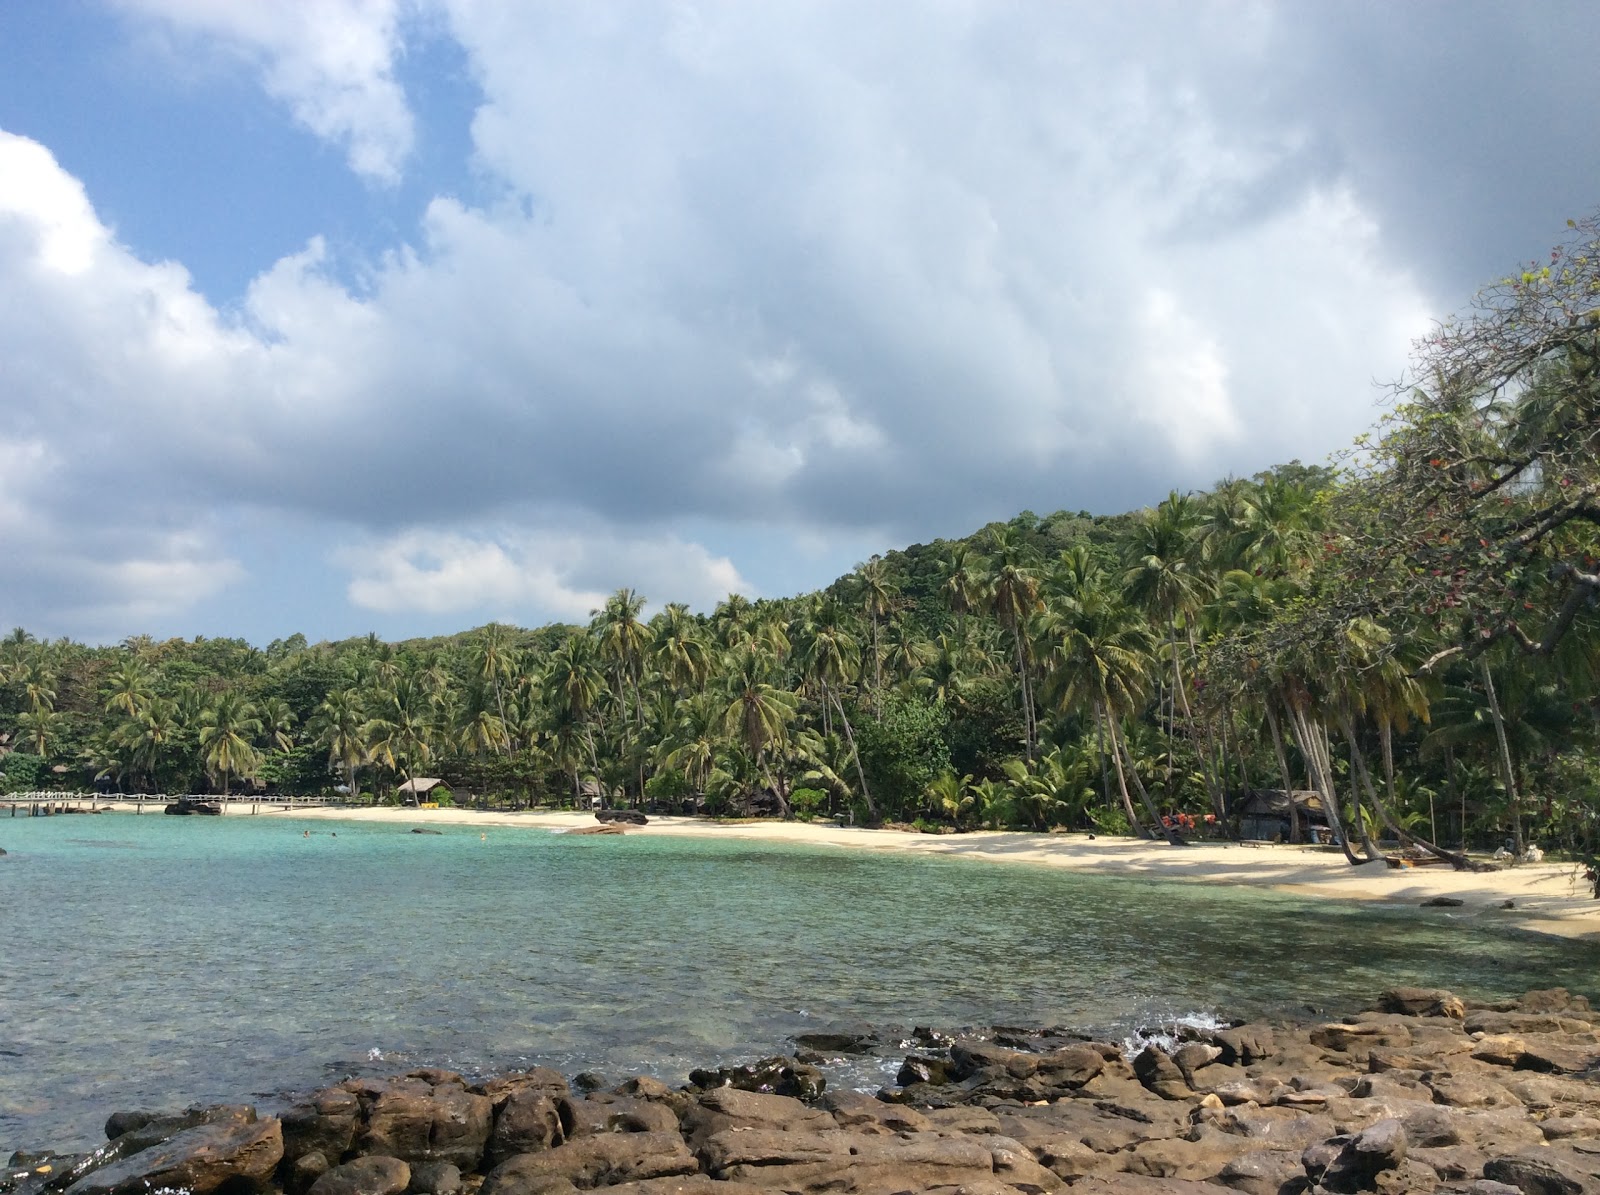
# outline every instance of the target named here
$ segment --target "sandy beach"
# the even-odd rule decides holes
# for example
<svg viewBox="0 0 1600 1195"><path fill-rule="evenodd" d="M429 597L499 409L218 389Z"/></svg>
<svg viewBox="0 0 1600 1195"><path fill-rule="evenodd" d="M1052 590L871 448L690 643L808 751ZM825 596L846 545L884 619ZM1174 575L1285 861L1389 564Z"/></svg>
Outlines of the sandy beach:
<svg viewBox="0 0 1600 1195"><path fill-rule="evenodd" d="M1439 896L1463 900L1461 907L1437 910L1441 916L1475 919L1565 937L1600 940L1600 900L1594 899L1578 865L1553 863L1523 864L1491 872L1457 872L1444 865L1394 869L1380 863L1351 867L1336 848L1259 844L1206 843L1173 848L1162 843L1081 835L983 831L957 835L930 835L818 823L764 821L718 822L695 817L652 817L646 827L628 827L628 834L724 838L834 846L842 848L942 854L986 862L1034 864L1088 873L1270 888L1340 900L1382 900L1414 905ZM261 815L305 819L391 823L433 828L569 830L597 825L591 814L553 811L487 812L463 808L420 809L392 807L271 810L263 804Z"/></svg>

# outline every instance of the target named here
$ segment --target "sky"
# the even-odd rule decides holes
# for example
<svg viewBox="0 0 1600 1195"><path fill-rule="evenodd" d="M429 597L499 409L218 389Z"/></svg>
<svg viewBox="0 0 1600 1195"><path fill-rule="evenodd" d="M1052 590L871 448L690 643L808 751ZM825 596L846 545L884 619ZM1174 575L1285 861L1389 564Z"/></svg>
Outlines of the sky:
<svg viewBox="0 0 1600 1195"><path fill-rule="evenodd" d="M1292 459L1321 462L1374 424L1418 337L1600 205L1600 6L1582 2L1018 3L999 1L537 3L519 0L10 0L0 6L0 625L104 644L132 636L413 637L499 622L581 621L618 587L707 610L730 592L775 597L820 587L876 552L969 532L1022 510L1119 512Z"/></svg>

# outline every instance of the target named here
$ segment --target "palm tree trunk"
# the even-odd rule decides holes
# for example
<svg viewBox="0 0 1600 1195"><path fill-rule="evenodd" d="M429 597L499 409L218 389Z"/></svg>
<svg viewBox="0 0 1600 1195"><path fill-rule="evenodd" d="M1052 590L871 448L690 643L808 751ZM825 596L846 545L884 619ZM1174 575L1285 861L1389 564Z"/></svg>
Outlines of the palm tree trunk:
<svg viewBox="0 0 1600 1195"><path fill-rule="evenodd" d="M1144 829L1134 809L1128 789L1120 755L1116 750L1115 732L1113 728L1109 733L1112 741L1112 758L1118 779L1121 801L1132 832L1138 837L1152 837ZM1095 709L1096 719L1102 734L1102 744L1109 725L1109 719L1101 705L1096 704Z"/></svg>
<svg viewBox="0 0 1600 1195"><path fill-rule="evenodd" d="M1289 802L1290 824L1290 843L1298 843L1303 840L1301 818L1293 798L1294 788L1279 720L1270 696L1265 705L1267 722L1279 768L1285 796Z"/></svg>
<svg viewBox="0 0 1600 1195"><path fill-rule="evenodd" d="M862 795L867 807L869 815L876 822L879 818L879 814L870 794L849 720L836 694L833 699L838 708L839 717L851 750L852 758L861 788ZM831 691L825 685L825 694L831 695Z"/></svg>
<svg viewBox="0 0 1600 1195"><path fill-rule="evenodd" d="M1128 773L1152 822L1153 827L1159 827L1169 845L1181 845L1172 827L1163 820L1143 784L1127 746L1125 739L1119 739L1113 723L1113 746L1114 750L1120 745L1122 750L1127 756L1127 765Z"/></svg>
<svg viewBox="0 0 1600 1195"><path fill-rule="evenodd" d="M1504 722L1490 670L1486 659L1480 656L1479 665L1497 738L1512 815L1515 853L1520 857L1525 849L1520 812L1520 804L1515 772Z"/></svg>
<svg viewBox="0 0 1600 1195"><path fill-rule="evenodd" d="M1352 763L1358 780L1367 791L1368 797L1385 827L1404 845L1418 848L1448 862L1457 870L1468 870L1471 864L1464 856L1445 850L1431 841L1412 835L1400 826L1390 807L1379 795L1372 781L1365 757L1357 741L1354 725L1348 715L1341 715L1341 728L1351 746Z"/></svg>
<svg viewBox="0 0 1600 1195"><path fill-rule="evenodd" d="M1289 717L1291 733L1306 762L1311 779L1321 798L1329 824L1348 862L1354 866L1362 863L1353 852L1339 813L1337 792L1334 786L1331 765L1325 754L1327 741L1320 725L1293 703L1286 700L1285 707Z"/></svg>

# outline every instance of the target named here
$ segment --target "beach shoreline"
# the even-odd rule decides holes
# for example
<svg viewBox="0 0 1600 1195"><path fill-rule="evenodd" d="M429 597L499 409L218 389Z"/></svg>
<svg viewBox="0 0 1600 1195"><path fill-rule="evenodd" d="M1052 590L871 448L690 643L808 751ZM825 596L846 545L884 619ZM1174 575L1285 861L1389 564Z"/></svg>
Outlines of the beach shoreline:
<svg viewBox="0 0 1600 1195"><path fill-rule="evenodd" d="M943 856L1054 867L1081 873L1264 888L1347 901L1378 901L1416 906L1436 898L1460 899L1462 906L1439 909L1442 915L1573 939L1600 940L1600 900L1594 899L1578 864L1525 864L1484 872L1457 872L1444 865L1394 869L1380 863L1351 867L1336 848L1273 844L1204 842L1177 847L1135 839L1007 831L977 831L956 835L933 835L813 822L747 821L725 822L697 817L652 816L647 826L627 826L626 834L775 842ZM426 829L531 829L567 832L600 824L590 813L546 810L484 811L463 807L271 808L261 805L261 816L306 820L408 825ZM117 811L132 812L134 803L104 802Z"/></svg>

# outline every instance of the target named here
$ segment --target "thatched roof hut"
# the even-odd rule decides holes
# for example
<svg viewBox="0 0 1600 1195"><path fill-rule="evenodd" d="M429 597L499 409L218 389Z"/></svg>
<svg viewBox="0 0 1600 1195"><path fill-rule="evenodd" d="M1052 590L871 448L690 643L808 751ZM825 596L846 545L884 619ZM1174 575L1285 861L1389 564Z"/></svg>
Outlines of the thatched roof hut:
<svg viewBox="0 0 1600 1195"><path fill-rule="evenodd" d="M415 777L399 785L398 792L403 796L424 796L441 786L445 786L445 782L441 778Z"/></svg>
<svg viewBox="0 0 1600 1195"><path fill-rule="evenodd" d="M1240 838L1273 841L1298 841L1304 838L1304 828L1312 826L1326 826L1328 822L1321 795L1313 790L1254 789L1249 791L1233 806L1239 821ZM1295 833L1297 822L1302 833Z"/></svg>

